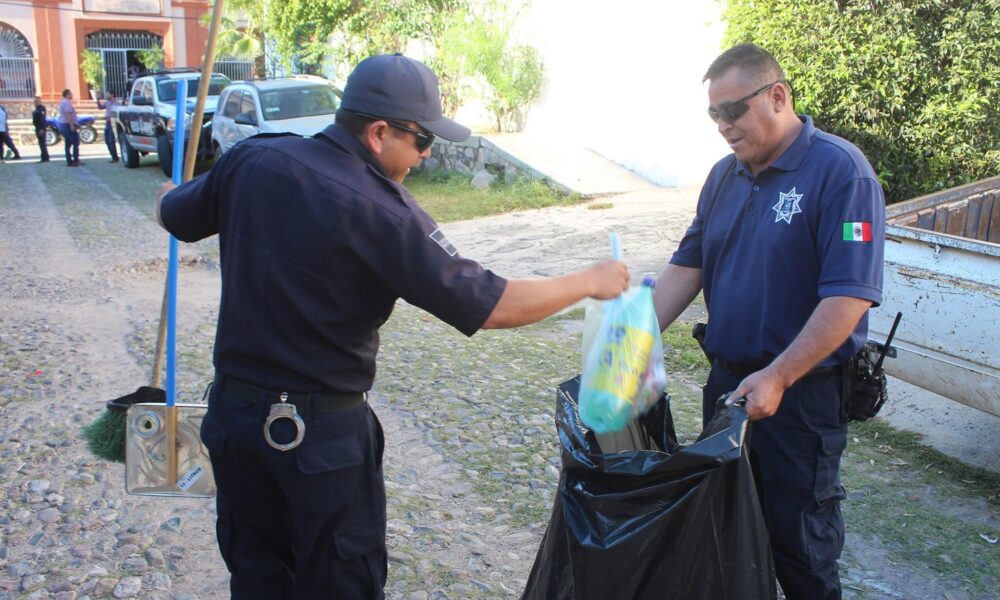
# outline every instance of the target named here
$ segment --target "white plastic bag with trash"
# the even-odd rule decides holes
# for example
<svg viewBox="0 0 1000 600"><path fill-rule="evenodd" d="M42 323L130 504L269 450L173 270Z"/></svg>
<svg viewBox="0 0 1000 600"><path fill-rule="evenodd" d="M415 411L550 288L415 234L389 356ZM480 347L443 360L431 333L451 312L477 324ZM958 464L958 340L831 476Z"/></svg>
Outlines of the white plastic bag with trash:
<svg viewBox="0 0 1000 600"><path fill-rule="evenodd" d="M585 425L598 434L617 432L626 426L631 420L644 413L662 394L666 385L666 379L660 330L653 303L653 289L656 282L651 278L645 278L641 286L627 291L613 300L592 303L587 307L584 329L584 363L581 380L579 403L580 418ZM611 234L612 255L616 259L620 257L617 234Z"/></svg>

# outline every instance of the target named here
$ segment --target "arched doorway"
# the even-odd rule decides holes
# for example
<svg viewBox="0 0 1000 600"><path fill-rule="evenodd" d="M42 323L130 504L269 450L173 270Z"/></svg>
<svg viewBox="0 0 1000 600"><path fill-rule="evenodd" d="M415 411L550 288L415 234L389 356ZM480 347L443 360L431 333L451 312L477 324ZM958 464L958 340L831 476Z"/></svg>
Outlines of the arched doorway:
<svg viewBox="0 0 1000 600"><path fill-rule="evenodd" d="M163 47L163 37L147 31L134 30L101 30L84 36L86 49L97 51L101 54L104 71L103 89L112 91L119 97L127 96L129 80L147 68L138 58L137 52L156 46Z"/></svg>
<svg viewBox="0 0 1000 600"><path fill-rule="evenodd" d="M34 58L30 45L25 37L15 28L0 21L0 99L32 99L35 94Z"/></svg>

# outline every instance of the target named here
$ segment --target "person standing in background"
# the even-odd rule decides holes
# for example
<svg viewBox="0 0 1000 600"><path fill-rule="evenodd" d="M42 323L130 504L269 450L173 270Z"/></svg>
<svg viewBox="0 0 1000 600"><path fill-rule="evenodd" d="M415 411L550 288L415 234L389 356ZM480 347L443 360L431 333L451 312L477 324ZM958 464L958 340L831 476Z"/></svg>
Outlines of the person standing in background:
<svg viewBox="0 0 1000 600"><path fill-rule="evenodd" d="M41 158L39 162L48 162L50 159L45 139L47 115L47 110L42 102L40 97L36 96L34 99L35 108L32 114L32 121L36 137L38 141Z"/></svg>
<svg viewBox="0 0 1000 600"><path fill-rule="evenodd" d="M73 96L71 90L65 89L62 94L62 99L59 105L59 114L58 118L60 131L64 139L65 154L67 166L73 167L79 165L79 138L77 130L77 115L72 102Z"/></svg>
<svg viewBox="0 0 1000 600"><path fill-rule="evenodd" d="M114 128L117 108L121 106L121 102L116 97L113 91L106 91L106 101L97 100L98 108L105 110L104 119L105 119L104 138L111 157L110 162L114 163L119 161L117 150Z"/></svg>
<svg viewBox="0 0 1000 600"><path fill-rule="evenodd" d="M8 131L8 113L5 107L0 104L0 152L2 152L5 145L9 149L5 159L10 159L19 160L21 157Z"/></svg>

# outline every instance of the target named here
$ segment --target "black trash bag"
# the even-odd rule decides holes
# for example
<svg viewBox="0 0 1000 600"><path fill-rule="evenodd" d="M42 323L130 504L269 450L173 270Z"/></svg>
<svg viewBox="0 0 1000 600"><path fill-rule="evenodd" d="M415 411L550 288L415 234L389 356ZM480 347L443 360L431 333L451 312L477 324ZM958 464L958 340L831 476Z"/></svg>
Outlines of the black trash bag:
<svg viewBox="0 0 1000 600"><path fill-rule="evenodd" d="M576 403L579 389L579 376L558 386L556 422L562 449L563 466L553 512L521 600L564 600L695 599L728 600L775 599L777 587L767 532L760 507L745 444L749 419L741 405L720 409L695 443L681 448L676 441L668 396L664 396L651 410L610 441L620 447L625 439L639 440L644 447L603 454L599 439L580 422Z"/></svg>

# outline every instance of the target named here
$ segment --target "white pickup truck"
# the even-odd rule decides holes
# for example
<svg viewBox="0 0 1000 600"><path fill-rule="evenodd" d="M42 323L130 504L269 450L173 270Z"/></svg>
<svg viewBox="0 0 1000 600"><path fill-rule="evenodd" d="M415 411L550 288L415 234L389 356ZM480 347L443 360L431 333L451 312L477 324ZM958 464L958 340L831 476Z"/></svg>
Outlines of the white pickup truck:
<svg viewBox="0 0 1000 600"><path fill-rule="evenodd" d="M129 95L124 99L125 103L116 110L116 131L123 165L127 168L135 168L139 166L140 155L155 153L159 155L161 169L168 178L172 175L172 153L176 113L178 80L187 79L187 96L185 100L185 120L182 125L187 141L191 130L190 120L194 111L201 74L197 69L164 69L142 75L134 80ZM219 93L231 82L223 74L212 74L204 109L197 160L212 159L211 134L211 120L217 106Z"/></svg>
<svg viewBox="0 0 1000 600"><path fill-rule="evenodd" d="M951 399L1000 417L1000 177L994 177L889 206L887 212L884 296L882 306L870 313L871 338L877 342L884 342L897 310L904 315L892 343L897 357L886 359L885 368L888 374Z"/></svg>

